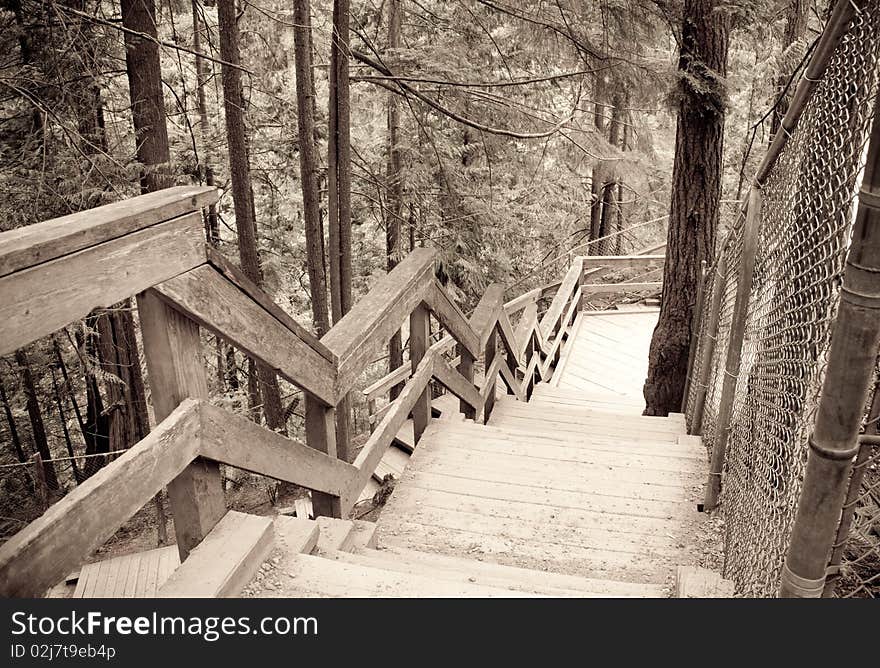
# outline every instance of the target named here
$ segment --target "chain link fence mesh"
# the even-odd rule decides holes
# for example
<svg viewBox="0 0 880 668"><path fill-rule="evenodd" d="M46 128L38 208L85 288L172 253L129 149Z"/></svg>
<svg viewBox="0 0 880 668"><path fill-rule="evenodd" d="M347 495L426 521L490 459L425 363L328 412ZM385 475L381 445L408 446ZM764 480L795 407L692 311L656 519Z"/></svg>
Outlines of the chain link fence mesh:
<svg viewBox="0 0 880 668"><path fill-rule="evenodd" d="M722 489L721 506L726 528L724 576L734 581L739 595L775 597L799 498L808 449L808 435L813 423L852 223L856 189L871 120L880 45L880 3L868 3L855 16L764 184L753 285L748 297L741 362L734 393ZM711 451L724 425L717 424L737 280L742 263L742 225L732 228L720 251L726 259L726 273L711 275L711 282L724 281L714 352L711 357L698 353L694 367L695 379L709 364L705 406L701 427L705 445ZM686 408L691 419L700 383L693 381ZM699 346L704 349L713 333L701 327ZM704 310L711 299L711 289L706 289Z"/></svg>

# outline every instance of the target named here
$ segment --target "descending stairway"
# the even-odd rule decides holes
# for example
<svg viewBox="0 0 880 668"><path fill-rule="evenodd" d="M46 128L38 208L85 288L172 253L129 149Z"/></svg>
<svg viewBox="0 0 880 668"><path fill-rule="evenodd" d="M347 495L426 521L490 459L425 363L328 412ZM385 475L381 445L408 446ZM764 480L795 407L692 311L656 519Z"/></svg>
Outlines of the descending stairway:
<svg viewBox="0 0 880 668"><path fill-rule="evenodd" d="M656 310L633 309L615 314L578 314L551 382L537 383L528 403L500 394L488 424L465 420L454 397L444 396L434 406L441 419L432 420L414 450L407 442L412 423L406 424L381 463L380 474L392 473L397 483L377 522L281 516L259 517L230 511L181 566L160 578L147 577L158 596L347 597L506 597L538 596L612 597L657 597L671 594L677 567L696 564L689 550L703 517L695 510L705 477L706 455L699 438L686 435L683 416L642 417L642 368ZM128 571L109 591L127 591L121 579L139 582L142 568L129 559ZM94 570L112 585L112 567ZM99 581L88 590L98 597L104 589Z"/></svg>

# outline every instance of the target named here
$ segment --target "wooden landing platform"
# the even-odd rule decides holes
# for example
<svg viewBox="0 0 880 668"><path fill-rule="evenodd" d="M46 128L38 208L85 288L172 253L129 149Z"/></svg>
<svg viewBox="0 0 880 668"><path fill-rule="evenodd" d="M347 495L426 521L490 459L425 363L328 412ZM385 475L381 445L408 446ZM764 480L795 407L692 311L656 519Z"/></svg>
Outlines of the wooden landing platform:
<svg viewBox="0 0 880 668"><path fill-rule="evenodd" d="M640 405L639 414L644 406L642 391L648 368L648 354L651 338L657 322L659 309L643 308L634 309L580 312L573 327L573 335L567 344L559 367L550 385L567 390L579 390L588 395L604 395L609 398L619 398L625 403Z"/></svg>
<svg viewBox="0 0 880 668"><path fill-rule="evenodd" d="M84 565L81 569L73 597L78 598L154 598L161 587L180 564L178 549L176 545L164 547L109 559Z"/></svg>

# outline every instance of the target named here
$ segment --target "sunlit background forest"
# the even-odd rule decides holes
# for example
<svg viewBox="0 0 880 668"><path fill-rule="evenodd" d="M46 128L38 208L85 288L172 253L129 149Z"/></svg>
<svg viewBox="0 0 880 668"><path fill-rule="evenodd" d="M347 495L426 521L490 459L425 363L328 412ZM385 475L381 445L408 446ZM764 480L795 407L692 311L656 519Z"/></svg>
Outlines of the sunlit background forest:
<svg viewBox="0 0 880 668"><path fill-rule="evenodd" d="M320 335L334 318L326 279L330 181L350 178L351 292L354 301L411 249L425 245L439 250L441 279L467 314L491 282L511 286L510 296L560 277L572 254L632 254L666 240L680 82L679 49L684 12L697 0L488 1L372 0L341 4L351 33L346 67L333 66L333 4L327 0L156 0L154 25L147 9L154 0L124 0L141 24L123 21L119 3L102 0L1 0L0 22L0 230L5 231L138 195L155 180L165 185L208 184L221 189L220 203L205 216L206 241L248 273L293 318ZM149 431L151 417L132 304L124 301L0 361L0 500L0 533L8 537L41 511L29 463L34 453L53 463L47 483L52 495L62 495ZM821 29L828 8L822 0L748 0L713 4L731 27L725 76L717 80L725 113L719 232L731 224L771 135L774 104ZM262 374L240 351L204 335L212 400L296 437L303 430L303 407L297 388ZM155 44L161 58L161 82L154 82L167 130L167 154L156 143L156 122L136 130L131 94L138 74L126 59L126 39ZM234 479L226 487L247 510L295 492L261 481ZM308 222L316 224L325 323L320 320L309 272ZM350 152L329 146L340 89L350 117ZM314 175L318 198L311 213L303 195L303 168ZM354 397L352 431L367 431L363 402ZM388 370L388 358L376 359L370 382ZM255 265L248 245L247 228L254 232ZM338 156L345 164L342 171L327 163Z"/></svg>

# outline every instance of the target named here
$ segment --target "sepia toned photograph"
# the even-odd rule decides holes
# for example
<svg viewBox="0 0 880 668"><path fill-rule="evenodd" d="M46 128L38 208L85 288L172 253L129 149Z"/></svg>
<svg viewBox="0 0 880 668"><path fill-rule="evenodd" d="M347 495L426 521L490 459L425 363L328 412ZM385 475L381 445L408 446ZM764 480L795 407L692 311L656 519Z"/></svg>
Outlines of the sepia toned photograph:
<svg viewBox="0 0 880 668"><path fill-rule="evenodd" d="M461 599L596 599L593 615L616 599L874 599L880 595L880 0L0 0L0 596L9 612L11 662L81 659L135 665L122 636L191 637L213 652L277 638L331 634L333 614L351 614L360 632L380 634L388 617L369 608L309 607L306 599L450 599L476 625L480 614ZM420 608L397 608L396 620L415 624ZM512 608L550 622L546 608Z"/></svg>

